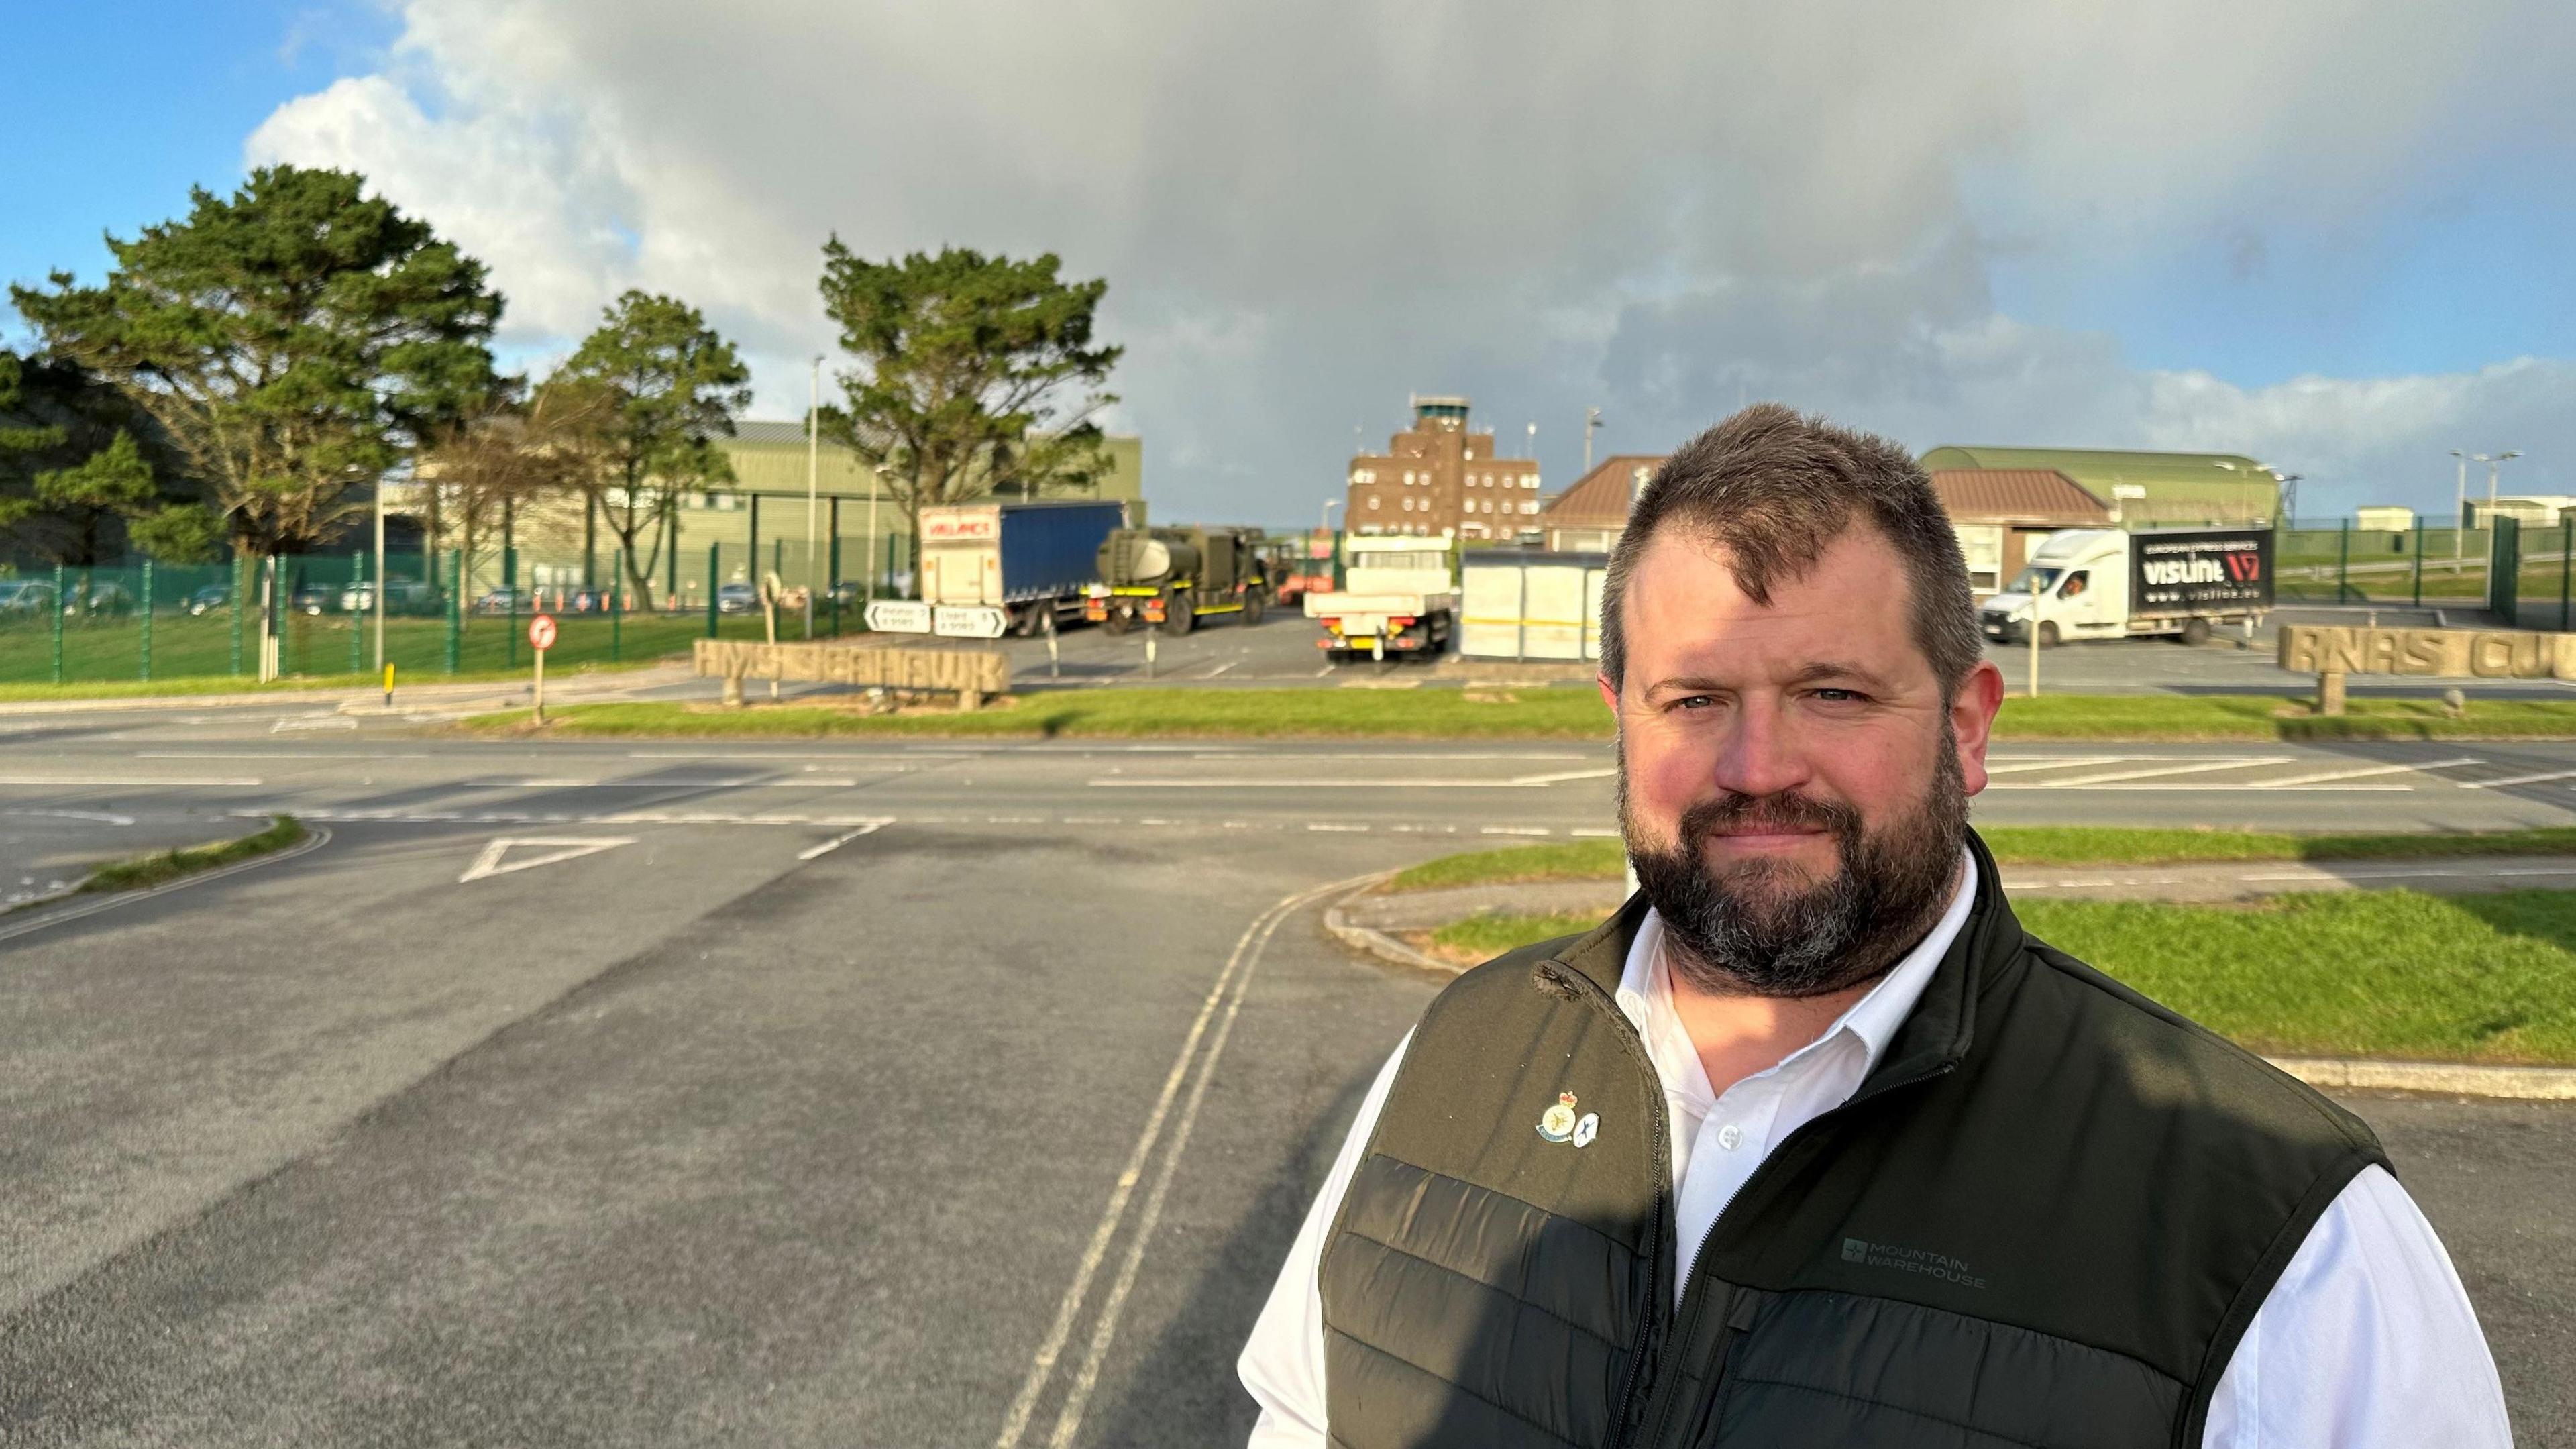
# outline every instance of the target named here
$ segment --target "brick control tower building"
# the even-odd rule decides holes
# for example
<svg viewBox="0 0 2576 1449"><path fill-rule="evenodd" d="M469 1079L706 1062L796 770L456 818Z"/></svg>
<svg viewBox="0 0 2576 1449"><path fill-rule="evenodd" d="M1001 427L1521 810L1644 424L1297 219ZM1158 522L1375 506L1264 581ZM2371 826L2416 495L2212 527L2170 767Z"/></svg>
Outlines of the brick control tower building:
<svg viewBox="0 0 2576 1449"><path fill-rule="evenodd" d="M1345 527L1361 535L1408 535L1512 542L1539 538L1539 468L1535 460L1496 458L1492 430L1472 431L1466 397L1414 397L1414 427L1393 436L1386 454L1354 456L1349 469Z"/></svg>

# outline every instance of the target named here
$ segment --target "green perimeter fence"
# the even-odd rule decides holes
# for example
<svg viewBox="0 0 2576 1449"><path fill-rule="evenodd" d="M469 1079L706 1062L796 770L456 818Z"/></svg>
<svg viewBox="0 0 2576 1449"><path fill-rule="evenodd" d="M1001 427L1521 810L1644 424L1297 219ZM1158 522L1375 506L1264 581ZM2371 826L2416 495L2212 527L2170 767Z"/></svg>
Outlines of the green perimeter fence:
<svg viewBox="0 0 2576 1449"><path fill-rule="evenodd" d="M533 663L526 629L532 613L550 613L559 629L547 663L555 668L651 661L684 652L697 637L762 638L768 630L759 584L774 574L785 592L777 627L782 640L864 633L862 603L869 594L857 539L839 539L816 551L809 589L804 542L764 541L756 560L744 543L715 543L656 561L650 592L608 585L617 572L607 559L524 559L516 549L393 553L385 559L384 612L379 656L374 558L367 553L289 555L277 559L280 671L287 676L373 675L389 662L402 678L518 670ZM257 675L262 578L259 560L179 567L136 559L111 565L20 568L0 573L0 685L170 680ZM875 597L897 595L911 582L905 559L893 552L878 564Z"/></svg>
<svg viewBox="0 0 2576 1449"><path fill-rule="evenodd" d="M2300 521L2275 531L2276 602L2283 604L2373 604L2432 608L2484 606L2488 598L2495 535L2489 528L2425 527L2396 530L2359 528L2348 520Z"/></svg>

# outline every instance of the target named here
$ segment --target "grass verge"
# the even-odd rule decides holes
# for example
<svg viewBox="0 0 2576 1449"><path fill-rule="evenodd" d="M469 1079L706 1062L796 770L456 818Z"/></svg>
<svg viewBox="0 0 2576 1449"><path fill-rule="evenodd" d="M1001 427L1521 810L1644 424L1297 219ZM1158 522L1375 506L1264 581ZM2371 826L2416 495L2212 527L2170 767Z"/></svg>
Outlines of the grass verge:
<svg viewBox="0 0 2576 1449"><path fill-rule="evenodd" d="M78 894L141 889L282 850L301 842L310 832L292 816L280 815L261 831L232 840L144 855L104 865L92 871L78 889Z"/></svg>
<svg viewBox="0 0 2576 1449"><path fill-rule="evenodd" d="M1590 689L1533 687L1499 691L1432 688L1399 691L1319 688L1255 689L1119 688L1015 696L973 716L930 711L873 717L845 704L758 704L730 711L692 702L589 704L557 710L549 732L577 736L684 738L927 736L974 737L1273 737L1605 740L1610 719ZM2519 739L2576 738L2576 700L2473 701L2456 719L2437 701L2360 699L2338 719L2307 715L2302 701L2266 696L2053 696L2005 701L1995 737L2005 741L2212 741ZM469 728L478 732L513 733L524 727L524 713L488 715Z"/></svg>
<svg viewBox="0 0 2576 1449"><path fill-rule="evenodd" d="M2150 997L2251 1049L2277 1054L2560 1065L2576 1064L2576 892L2536 891L2441 898L2400 890L2289 895L2252 907L2048 900L2017 902L2014 909L2031 932ZM1454 960L1479 960L1529 942L1587 929L1600 918L1586 915L1483 915L1429 933L1427 948Z"/></svg>
<svg viewBox="0 0 2576 1449"><path fill-rule="evenodd" d="M1993 827L1979 831L2000 863L2008 865L2123 865L2247 861L2397 859L2560 854L2576 854L2576 828L2548 828L2493 832L2306 834L2209 829L2143 829L2072 827ZM1398 872L1382 889L1396 892L1472 885L1620 879L1625 871L1624 846L1616 839L1601 839L1473 852L1439 858Z"/></svg>
<svg viewBox="0 0 2576 1449"><path fill-rule="evenodd" d="M0 702L76 701L213 695L326 692L342 694L382 688L382 674L367 673L290 676L264 684L246 676L212 675L168 679L89 682L0 684ZM490 683L524 683L531 675L530 667L469 671L452 674L404 669L398 672L397 686L403 692L430 685ZM665 662L657 658L583 664L558 671L550 662L549 680L649 669Z"/></svg>

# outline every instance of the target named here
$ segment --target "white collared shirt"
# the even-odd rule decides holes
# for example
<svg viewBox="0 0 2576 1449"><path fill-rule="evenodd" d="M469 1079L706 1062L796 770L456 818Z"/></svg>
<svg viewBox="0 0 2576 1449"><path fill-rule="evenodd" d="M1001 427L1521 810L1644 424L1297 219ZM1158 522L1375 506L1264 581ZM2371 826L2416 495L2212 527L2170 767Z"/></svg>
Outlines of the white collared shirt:
<svg viewBox="0 0 2576 1449"><path fill-rule="evenodd" d="M2430 1225L2392 1176L2374 1165L2356 1176L2316 1223L2249 1326L2215 1392L2202 1443L2209 1449L2508 1449L2511 1439L2497 1372L2462 1285ZM1639 1032L1664 1088L1671 1127L1680 1292L1697 1249L1723 1209L1777 1143L1800 1125L1847 1100L1886 1051L1970 913L1977 875L1970 864L1941 920L1916 948L1811 1043L1716 1095L1672 1004L1659 918L1649 910L1627 956L1616 1001ZM1327 1445L1319 1265L1322 1249L1404 1055L1409 1033L1380 1071L1293 1245L1238 1364L1239 1376L1262 1410L1250 1449L1321 1449Z"/></svg>

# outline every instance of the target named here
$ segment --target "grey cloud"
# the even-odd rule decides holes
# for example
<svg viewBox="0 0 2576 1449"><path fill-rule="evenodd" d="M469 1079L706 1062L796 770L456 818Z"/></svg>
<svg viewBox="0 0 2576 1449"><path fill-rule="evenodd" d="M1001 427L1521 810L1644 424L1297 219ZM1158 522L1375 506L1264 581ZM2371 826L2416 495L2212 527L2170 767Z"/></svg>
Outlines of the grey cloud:
<svg viewBox="0 0 2576 1449"><path fill-rule="evenodd" d="M1986 279L2001 236L2029 267L2063 256L2093 267L2202 242L2265 204L2361 215L2435 155L2518 126L2566 129L2544 101L2576 24L2552 5L2504 0L2353 20L2338 0L2199 0L2119 9L2012 0L1953 5L1708 3L1704 0L1316 0L1297 6L758 0L714 11L682 0L414 0L384 74L290 103L250 143L253 153L358 165L495 262L528 346L580 326L619 285L665 287L704 305L755 352L765 411L802 408L805 358L830 337L813 292L825 234L878 254L954 243L1063 254L1069 271L1111 279L1110 329L1128 345L1120 420L1147 433L1151 486L1168 511L1294 521L1336 487L1355 421L1382 434L1411 390L1468 390L1510 449L1535 418L1551 485L1572 481L1583 405L1607 406L1617 447L1664 448L1733 405L1739 391L1833 411L1922 444L1958 437L2132 443L2201 426L2310 428L2283 404L2136 373L2110 339L2033 330L1997 313ZM2484 122L2460 107L2470 84L2505 93ZM2510 379L2469 379L2452 404L2466 409Z"/></svg>

